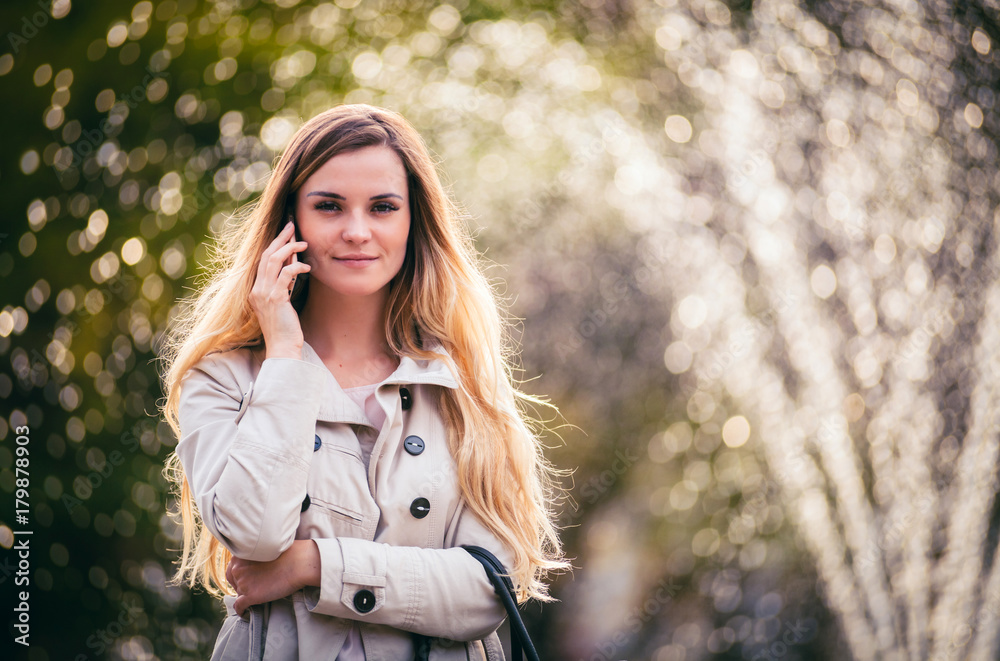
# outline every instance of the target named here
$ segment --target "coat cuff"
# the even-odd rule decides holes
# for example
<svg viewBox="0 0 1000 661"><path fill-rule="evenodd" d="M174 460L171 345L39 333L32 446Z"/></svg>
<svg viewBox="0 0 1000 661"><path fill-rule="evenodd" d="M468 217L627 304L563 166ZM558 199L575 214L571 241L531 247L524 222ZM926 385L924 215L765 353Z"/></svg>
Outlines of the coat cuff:
<svg viewBox="0 0 1000 661"><path fill-rule="evenodd" d="M388 561L386 545L355 538L326 538L313 540L319 549L321 564L321 585L318 592L307 590L305 596L305 604L311 612L362 621L369 615L376 613L384 606L386 599L386 576Z"/></svg>
<svg viewBox="0 0 1000 661"><path fill-rule="evenodd" d="M342 587L343 565L343 557L339 538L314 538L313 540L319 550L321 571L320 586L316 587L310 586L304 590L304 603L310 611L314 613L337 616L340 612L340 595Z"/></svg>

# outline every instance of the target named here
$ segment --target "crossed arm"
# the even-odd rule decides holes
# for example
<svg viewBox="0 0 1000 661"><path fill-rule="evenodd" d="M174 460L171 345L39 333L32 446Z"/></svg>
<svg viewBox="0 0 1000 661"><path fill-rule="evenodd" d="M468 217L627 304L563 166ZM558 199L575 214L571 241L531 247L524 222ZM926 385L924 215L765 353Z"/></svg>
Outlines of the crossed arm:
<svg viewBox="0 0 1000 661"><path fill-rule="evenodd" d="M251 606L283 598L309 586L321 587L321 563L319 550L314 540L297 540L275 560L263 562L242 559L234 556L227 567L226 578L238 593L234 608L241 617L245 610Z"/></svg>

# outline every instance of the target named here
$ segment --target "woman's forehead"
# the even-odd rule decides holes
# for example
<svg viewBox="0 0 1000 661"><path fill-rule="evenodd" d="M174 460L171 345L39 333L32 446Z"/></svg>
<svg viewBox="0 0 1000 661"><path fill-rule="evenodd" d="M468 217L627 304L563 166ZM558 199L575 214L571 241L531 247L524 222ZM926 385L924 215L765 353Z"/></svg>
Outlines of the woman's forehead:
<svg viewBox="0 0 1000 661"><path fill-rule="evenodd" d="M336 155L328 159L313 172L303 185L303 190L307 193L317 186L335 186L366 189L373 187L389 187L397 190L385 192L405 192L407 188L407 177L404 165L398 154L390 148L382 145L358 149Z"/></svg>

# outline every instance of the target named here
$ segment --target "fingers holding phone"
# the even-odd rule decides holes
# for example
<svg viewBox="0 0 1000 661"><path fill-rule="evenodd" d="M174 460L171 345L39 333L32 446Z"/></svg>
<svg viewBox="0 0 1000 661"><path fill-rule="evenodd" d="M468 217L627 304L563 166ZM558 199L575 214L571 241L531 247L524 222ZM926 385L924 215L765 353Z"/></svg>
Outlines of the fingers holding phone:
<svg viewBox="0 0 1000 661"><path fill-rule="evenodd" d="M300 357L303 340L303 336L297 313L291 305L290 296L296 277L309 271L311 267L298 259L298 254L307 248L305 241L296 241L294 224L290 221L263 252L257 268L257 276L250 294L250 304L258 319L267 349L267 357Z"/></svg>

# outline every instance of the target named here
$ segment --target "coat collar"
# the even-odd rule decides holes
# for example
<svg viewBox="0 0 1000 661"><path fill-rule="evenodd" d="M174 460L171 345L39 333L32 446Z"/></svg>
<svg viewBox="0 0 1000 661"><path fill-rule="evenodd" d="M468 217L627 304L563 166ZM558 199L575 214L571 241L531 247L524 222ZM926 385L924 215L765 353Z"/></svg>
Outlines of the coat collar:
<svg viewBox="0 0 1000 661"><path fill-rule="evenodd" d="M378 398L385 408L389 403L383 394L387 386L427 384L457 389L458 384L448 366L451 360L446 350L439 344L434 344L427 347L433 352L441 355L441 358L430 360L416 360L407 356L402 356L398 368L378 386ZM327 372L326 392L322 400L317 419L324 421L363 424L369 424L367 418L351 398L346 395L340 385L313 348L304 341L302 353L303 360L323 368Z"/></svg>

